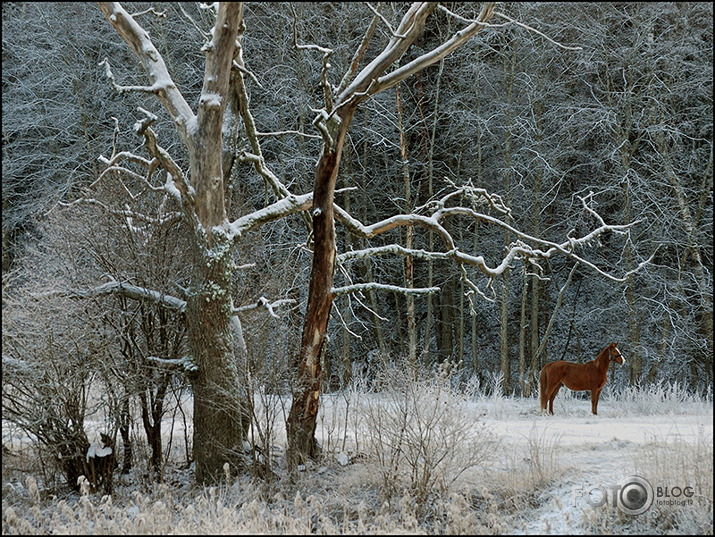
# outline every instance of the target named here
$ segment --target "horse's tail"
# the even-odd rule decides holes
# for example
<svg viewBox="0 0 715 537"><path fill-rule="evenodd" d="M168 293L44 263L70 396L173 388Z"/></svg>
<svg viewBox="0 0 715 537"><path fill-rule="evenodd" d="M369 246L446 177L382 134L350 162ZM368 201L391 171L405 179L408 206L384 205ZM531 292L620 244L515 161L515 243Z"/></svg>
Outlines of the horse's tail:
<svg viewBox="0 0 715 537"><path fill-rule="evenodd" d="M540 402L542 411L546 410L547 406L548 397L547 392L547 366L544 366L541 371L540 376L539 385L540 383Z"/></svg>

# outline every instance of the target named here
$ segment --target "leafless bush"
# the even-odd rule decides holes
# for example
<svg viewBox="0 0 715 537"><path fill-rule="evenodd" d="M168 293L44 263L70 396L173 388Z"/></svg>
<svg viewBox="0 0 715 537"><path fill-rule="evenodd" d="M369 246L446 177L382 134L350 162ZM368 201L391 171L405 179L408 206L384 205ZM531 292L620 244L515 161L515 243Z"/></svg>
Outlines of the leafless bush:
<svg viewBox="0 0 715 537"><path fill-rule="evenodd" d="M2 324L3 356L2 409L3 419L15 424L31 438L36 439L43 454L48 455L53 467L63 472L69 486L76 488L78 476L87 474L86 455L90 445L85 429L85 418L97 410L99 402L90 395L90 388L96 376L97 366L102 361L101 339L86 322L80 322L86 312L66 300L44 298L34 299L28 295L29 290L25 289L23 297L5 295Z"/></svg>
<svg viewBox="0 0 715 537"><path fill-rule="evenodd" d="M468 397L451 389L450 367L442 367L435 375L416 375L410 367L388 367L380 374L385 390L366 404L366 442L368 453L380 477L384 495L389 499L402 497L404 488L408 490L422 516L431 499L444 496L451 492L461 476L466 472L479 466L485 460L492 436L481 426Z"/></svg>

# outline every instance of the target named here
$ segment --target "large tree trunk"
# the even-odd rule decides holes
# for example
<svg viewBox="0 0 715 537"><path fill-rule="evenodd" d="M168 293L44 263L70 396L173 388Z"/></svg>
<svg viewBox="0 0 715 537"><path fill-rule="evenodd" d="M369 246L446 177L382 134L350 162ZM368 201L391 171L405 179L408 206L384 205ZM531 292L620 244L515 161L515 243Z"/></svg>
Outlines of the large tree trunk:
<svg viewBox="0 0 715 537"><path fill-rule="evenodd" d="M147 136L147 149L173 177L185 215L193 232L194 273L186 305L187 334L192 358L198 369L192 379L194 391L194 454L197 465L196 476L198 482L211 482L221 477L224 462L238 464L243 438L240 386L240 379L234 353L232 322L232 275L233 263L229 237L217 230L226 220L222 167L223 121L236 42L243 15L243 3L221 3L217 8L217 18L210 43L203 48L206 58L203 86L196 116L172 79L159 52L154 46L147 32L117 3L104 2L98 5L107 19L131 47L147 74L151 85L147 90L155 94L171 117L188 150L191 168L191 186L185 183L182 172L165 151L161 153L145 125L138 133Z"/></svg>
<svg viewBox="0 0 715 537"><path fill-rule="evenodd" d="M187 301L186 317L190 350L198 369L192 377L194 396L194 456L196 463L196 478L199 483L215 482L223 473L223 465L227 462L238 467L242 465L240 457L243 448L244 432L242 424L242 408L241 377L234 350L234 343L231 322L231 277L232 257L229 249L216 260L202 259L197 260L193 286Z"/></svg>

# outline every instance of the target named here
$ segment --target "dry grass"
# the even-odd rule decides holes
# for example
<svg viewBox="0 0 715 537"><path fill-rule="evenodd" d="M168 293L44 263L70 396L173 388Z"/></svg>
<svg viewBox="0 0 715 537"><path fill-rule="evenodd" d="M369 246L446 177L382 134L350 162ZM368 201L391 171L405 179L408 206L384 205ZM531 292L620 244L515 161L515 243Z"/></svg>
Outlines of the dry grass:
<svg viewBox="0 0 715 537"><path fill-rule="evenodd" d="M601 509L591 511L585 522L591 531L599 533L654 533L688 535L713 534L713 439L701 430L694 441L687 441L678 436L668 438L654 437L634 454L634 474L646 479L654 488L654 502L648 511L638 516L625 515L619 509ZM681 492L687 487L691 487L693 494L687 496ZM672 498L673 487L677 487L676 492L679 498ZM665 488L671 491L669 497L665 496Z"/></svg>
<svg viewBox="0 0 715 537"><path fill-rule="evenodd" d="M560 437L535 426L514 443L507 443L485 428L475 407L518 415L527 405L493 390L488 394L456 391L448 375L408 382L393 371L389 390L378 393L349 392L326 397L319 419L319 437L327 458L293 480L283 476L270 484L247 476L227 476L220 486L205 489L192 484L193 470L184 468L183 450L175 449L166 467L163 484L151 483L138 463L129 475L118 476L113 497L71 493L58 485L32 445L4 436L3 465L2 534L409 534L487 534L511 532L547 503L571 469L558 466L556 456L563 447ZM615 510L592 510L582 525L594 533L643 532L712 533L712 438L703 434L696 442L675 438L656 438L637 449L633 472L647 478L654 486L687 483L699 491L693 506L655 506L645 515L630 518ZM279 445L286 440L277 419L272 422L277 430L268 437ZM282 448L275 451L276 464L281 465ZM639 405L635 394L630 404Z"/></svg>

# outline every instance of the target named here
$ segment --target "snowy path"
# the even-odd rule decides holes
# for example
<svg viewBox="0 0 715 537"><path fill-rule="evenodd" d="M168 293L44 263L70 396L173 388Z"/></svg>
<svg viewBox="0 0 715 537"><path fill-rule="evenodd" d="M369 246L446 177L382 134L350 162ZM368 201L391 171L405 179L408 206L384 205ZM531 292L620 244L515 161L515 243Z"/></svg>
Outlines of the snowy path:
<svg viewBox="0 0 715 537"><path fill-rule="evenodd" d="M556 443L557 460L565 472L553 487L545 493L546 498L539 507L520 516L514 523L514 534L583 534L587 532L583 522L593 509L581 496L597 486L609 487L617 484L621 479L635 474L635 462L644 456L643 447L654 440L663 441L681 440L694 444L699 432L712 437L713 427L712 415L668 415L621 417L609 417L605 406L600 416L582 415L542 416L529 412L521 419L485 419L490 429L498 434L507 445L527 444L529 437L550 439ZM607 497L609 504L599 509L611 509L611 491Z"/></svg>

